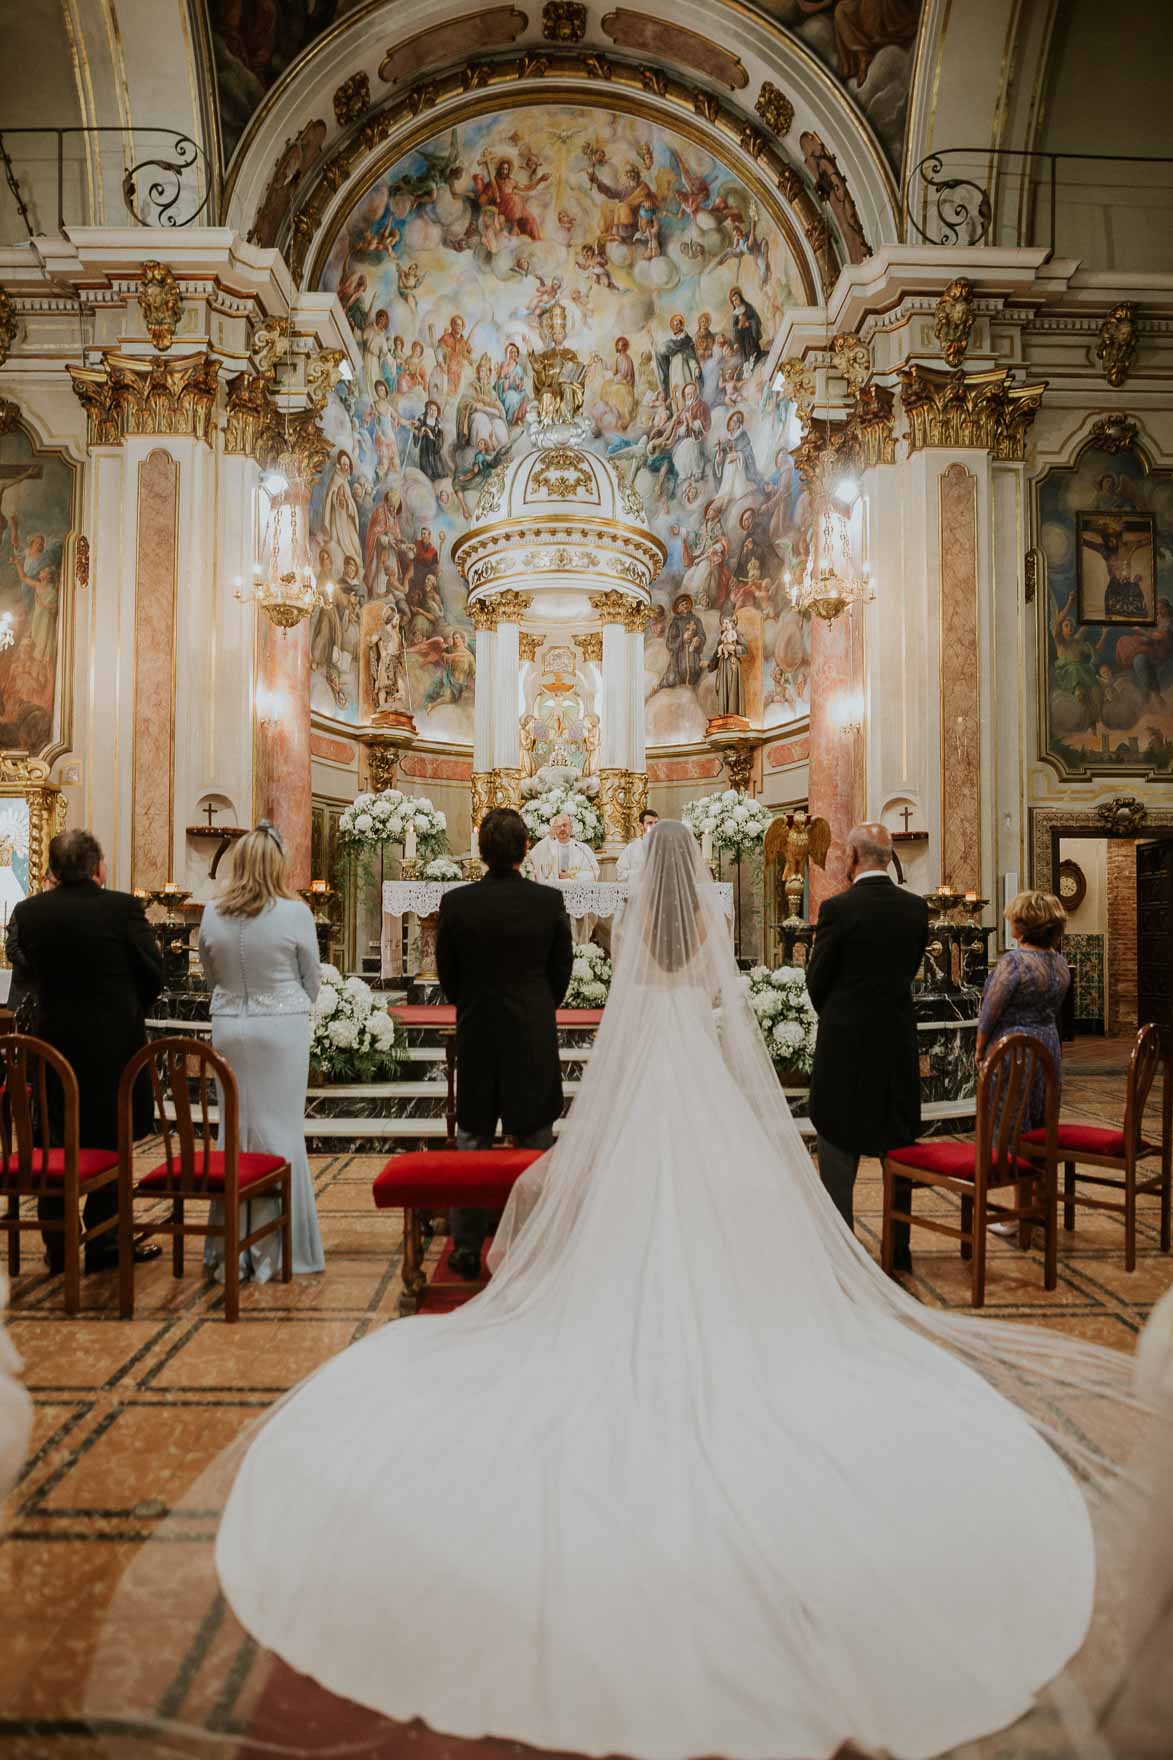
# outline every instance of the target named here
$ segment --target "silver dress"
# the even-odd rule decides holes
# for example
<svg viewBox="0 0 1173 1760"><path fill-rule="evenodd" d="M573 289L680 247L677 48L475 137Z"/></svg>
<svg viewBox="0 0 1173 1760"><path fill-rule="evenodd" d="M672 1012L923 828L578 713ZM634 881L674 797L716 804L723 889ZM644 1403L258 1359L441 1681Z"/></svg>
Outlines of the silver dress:
<svg viewBox="0 0 1173 1760"><path fill-rule="evenodd" d="M239 1149L283 1156L291 1165L293 1273L320 1273L325 1264L305 1143L304 1124L312 1009L320 984L320 962L312 914L301 900L284 899L271 902L256 918L222 916L214 903L205 907L198 946L205 976L213 987L211 1007L213 1046L231 1066L239 1088ZM241 1255L241 1274L263 1282L280 1274L280 1236L275 1233ZM277 1208L275 1199L261 1199L242 1205L241 1232L246 1234ZM213 1268L222 1267L223 1241L208 1239L204 1263Z"/></svg>

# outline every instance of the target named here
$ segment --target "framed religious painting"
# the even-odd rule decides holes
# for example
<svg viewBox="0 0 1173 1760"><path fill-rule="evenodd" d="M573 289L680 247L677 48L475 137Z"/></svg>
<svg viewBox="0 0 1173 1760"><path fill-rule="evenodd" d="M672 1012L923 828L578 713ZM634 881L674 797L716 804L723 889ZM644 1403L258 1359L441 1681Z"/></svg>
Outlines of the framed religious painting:
<svg viewBox="0 0 1173 1760"><path fill-rule="evenodd" d="M5 929L16 903L42 889L48 865L48 849L51 838L64 827L66 802L62 791L50 781L49 765L20 751L0 751L0 921Z"/></svg>
<svg viewBox="0 0 1173 1760"><path fill-rule="evenodd" d="M1078 621L1086 625L1153 625L1156 621L1157 596L1154 549L1155 526L1153 514L1119 510L1076 513Z"/></svg>

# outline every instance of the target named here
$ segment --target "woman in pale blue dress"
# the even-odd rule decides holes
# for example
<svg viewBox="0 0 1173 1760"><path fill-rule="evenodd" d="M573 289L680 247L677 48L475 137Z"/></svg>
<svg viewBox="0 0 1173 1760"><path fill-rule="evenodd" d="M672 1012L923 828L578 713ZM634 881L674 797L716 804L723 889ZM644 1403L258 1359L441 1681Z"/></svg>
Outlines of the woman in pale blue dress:
<svg viewBox="0 0 1173 1760"><path fill-rule="evenodd" d="M292 1269L295 1274L322 1272L325 1266L303 1131L312 1013L320 982L319 955L312 913L287 887L283 847L275 829L264 821L234 845L231 885L223 896L204 910L199 941L201 963L212 990L212 1043L232 1068L239 1092L239 1149L283 1156L292 1168ZM280 1238L277 1232L241 1254L241 1275L263 1283L276 1276L280 1265ZM266 1198L242 1205L242 1235L261 1225L266 1209L275 1214L276 1199ZM204 1263L223 1277L223 1243L209 1238Z"/></svg>

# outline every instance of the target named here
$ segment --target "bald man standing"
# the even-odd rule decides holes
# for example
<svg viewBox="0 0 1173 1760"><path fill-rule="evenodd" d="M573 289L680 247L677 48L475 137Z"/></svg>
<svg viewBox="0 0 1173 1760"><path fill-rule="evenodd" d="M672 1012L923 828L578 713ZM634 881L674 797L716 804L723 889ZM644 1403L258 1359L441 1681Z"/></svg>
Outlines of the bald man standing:
<svg viewBox="0 0 1173 1760"><path fill-rule="evenodd" d="M849 1227L853 1227L853 1191L861 1155L877 1156L916 1139L921 1125L919 1060L912 988L928 939L929 912L924 900L894 884L886 872L894 854L890 833L882 824L864 824L853 828L848 837L848 889L822 903L807 972L807 986L820 1019L810 1093L810 1116L818 1134L819 1167L823 1183ZM897 1225L895 1270L911 1270L908 1227Z"/></svg>

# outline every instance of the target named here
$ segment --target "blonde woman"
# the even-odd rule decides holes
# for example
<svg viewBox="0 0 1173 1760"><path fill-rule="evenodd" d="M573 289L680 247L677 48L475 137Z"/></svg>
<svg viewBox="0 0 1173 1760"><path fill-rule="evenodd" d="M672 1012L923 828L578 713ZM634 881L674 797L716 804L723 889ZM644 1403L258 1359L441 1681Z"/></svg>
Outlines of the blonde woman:
<svg viewBox="0 0 1173 1760"><path fill-rule="evenodd" d="M315 1273L325 1268L305 1143L304 1120L312 1010L319 989L320 963L313 918L307 906L295 897L287 883L284 851L278 832L265 820L235 844L230 885L221 898L205 907L198 944L204 972L212 988L213 1045L232 1067L239 1089L240 1149L282 1155L292 1167L292 1272ZM241 1275L263 1283L278 1274L280 1259L280 1236L272 1235L242 1254ZM204 1261L222 1277L223 1243L209 1240ZM261 1224L244 1205L242 1235ZM256 1204L275 1205L276 1200L261 1198Z"/></svg>
<svg viewBox="0 0 1173 1760"><path fill-rule="evenodd" d="M1012 1033L1023 1032L1039 1040L1049 1051L1057 1071L1061 1071L1061 1049L1057 1019L1070 983L1070 970L1060 950L1067 918L1058 898L1036 890L1017 894L1004 911L1014 941L987 976L978 1023L977 1056L980 1061L995 1043ZM1030 1101L1030 1115L1024 1128L1043 1127L1044 1088L1040 1079Z"/></svg>

